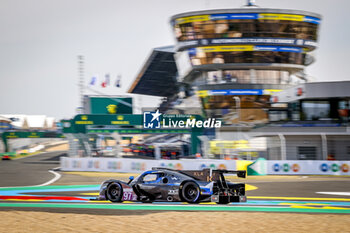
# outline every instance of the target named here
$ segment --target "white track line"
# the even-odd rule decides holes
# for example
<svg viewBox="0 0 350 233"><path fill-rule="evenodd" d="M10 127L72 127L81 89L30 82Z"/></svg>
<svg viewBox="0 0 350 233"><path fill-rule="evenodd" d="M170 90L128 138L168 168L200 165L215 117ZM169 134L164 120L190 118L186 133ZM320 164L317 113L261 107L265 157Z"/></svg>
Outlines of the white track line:
<svg viewBox="0 0 350 233"><path fill-rule="evenodd" d="M350 196L350 192L315 192L318 194L335 195Z"/></svg>
<svg viewBox="0 0 350 233"><path fill-rule="evenodd" d="M55 182L61 178L61 174L59 174L59 173L52 170L47 171L55 175L56 176L52 179L42 184L36 185L33 187L45 186L49 185Z"/></svg>
<svg viewBox="0 0 350 233"><path fill-rule="evenodd" d="M8 188L25 187L35 187L46 186L55 182L61 178L61 174L57 173L59 172L53 171L58 169L61 167L57 167L49 170L47 171L55 175L56 176L52 179L42 184L37 185L23 186L16 186L4 187L0 187L1 188Z"/></svg>

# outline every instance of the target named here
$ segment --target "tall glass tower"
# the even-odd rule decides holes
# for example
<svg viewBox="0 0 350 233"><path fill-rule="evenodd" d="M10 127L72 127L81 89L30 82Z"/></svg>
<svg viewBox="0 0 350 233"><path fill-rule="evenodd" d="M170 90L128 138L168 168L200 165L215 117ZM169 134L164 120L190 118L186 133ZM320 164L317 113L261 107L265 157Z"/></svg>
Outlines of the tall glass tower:
<svg viewBox="0 0 350 233"><path fill-rule="evenodd" d="M175 47L175 56L178 72L178 81L182 86L182 90L195 90L201 100L202 106L208 117L222 118L226 124L231 125L239 122L243 122L255 124L269 121L270 95L295 84L308 81L303 69L314 62L313 52L316 48L321 17L319 14L296 10L270 9L257 7L253 1L248 1L247 6L237 9L230 9L197 11L184 13L173 16L170 21L177 43Z"/></svg>

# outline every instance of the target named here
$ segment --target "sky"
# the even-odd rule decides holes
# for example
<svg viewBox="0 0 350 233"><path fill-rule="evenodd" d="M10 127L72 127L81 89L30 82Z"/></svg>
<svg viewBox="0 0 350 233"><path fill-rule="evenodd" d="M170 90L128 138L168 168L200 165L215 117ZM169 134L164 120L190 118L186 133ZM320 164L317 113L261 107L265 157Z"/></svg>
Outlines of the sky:
<svg viewBox="0 0 350 233"><path fill-rule="evenodd" d="M95 91L110 95L121 95L125 94L154 47L166 46L176 44L168 21L172 15L185 12L212 9L238 8L245 4L245 0L149 0L145 1L139 0L122 1L118 0L0 0L0 114L42 114L58 118L72 118L76 113L76 108L80 105L78 65L77 56L82 54L85 59L85 84L88 84L92 76L99 75L98 85L106 73L110 74L113 81L119 73L122 77L121 88L110 86L106 88L94 87ZM347 71L349 48L348 41L350 37L350 19L347 15L350 8L350 0L256 0L260 7L305 10L323 15L319 37L319 47L315 53L317 61L306 69L306 73L320 81L350 80L350 76ZM159 103L159 98L142 96L135 99L137 105L154 106ZM87 90L84 94L96 94Z"/></svg>

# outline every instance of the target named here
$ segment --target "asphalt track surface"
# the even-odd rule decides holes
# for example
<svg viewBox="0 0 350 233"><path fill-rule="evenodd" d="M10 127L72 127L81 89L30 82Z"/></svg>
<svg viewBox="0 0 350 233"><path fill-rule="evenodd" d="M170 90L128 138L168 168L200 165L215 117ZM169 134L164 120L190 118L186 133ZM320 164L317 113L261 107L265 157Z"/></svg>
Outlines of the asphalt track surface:
<svg viewBox="0 0 350 233"><path fill-rule="evenodd" d="M54 178L54 175L47 170L56 168L60 166L59 159L60 156L65 155L65 152L50 152L22 158L14 160L10 160L0 161L0 187L25 186L30 186L39 185L44 183Z"/></svg>
<svg viewBox="0 0 350 233"><path fill-rule="evenodd" d="M163 211L234 211L267 212L322 213L350 214L350 197L344 193L350 191L350 177L280 177L248 178L245 182L251 186L247 192L248 203L232 203L228 205L218 205L214 203L205 203L193 205L186 203L167 203L161 202L149 204L126 202L117 204L104 201L93 200L98 193L99 183L107 177L94 177L71 173L62 173L62 178L50 186L36 186L55 178L48 170L59 167L59 158L65 152L50 152L16 160L0 162L0 188L0 208L0 212L14 209L19 210L42 211L64 213L73 213L113 215L142 214ZM329 195L319 194L316 192L344 192L342 195ZM125 179L125 175L120 178Z"/></svg>

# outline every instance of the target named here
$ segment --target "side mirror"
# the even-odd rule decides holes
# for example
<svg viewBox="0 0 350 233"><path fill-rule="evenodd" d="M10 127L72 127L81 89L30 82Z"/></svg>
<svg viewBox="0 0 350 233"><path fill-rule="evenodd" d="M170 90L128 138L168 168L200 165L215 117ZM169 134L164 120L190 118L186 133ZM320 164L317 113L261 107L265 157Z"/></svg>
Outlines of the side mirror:
<svg viewBox="0 0 350 233"><path fill-rule="evenodd" d="M134 180L134 176L130 176L129 179L130 181Z"/></svg>
<svg viewBox="0 0 350 233"><path fill-rule="evenodd" d="M164 184L168 183L168 178L164 177L163 176L162 181Z"/></svg>

